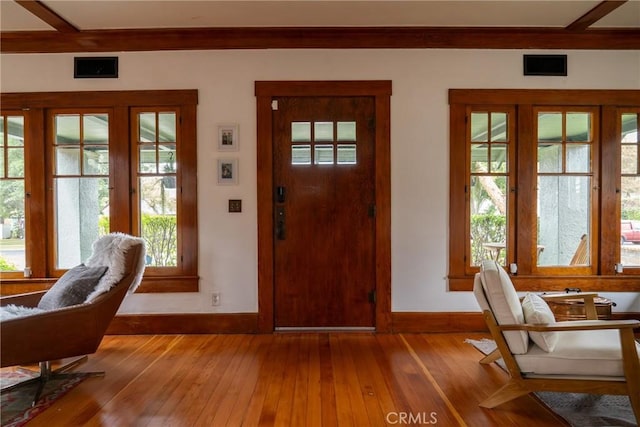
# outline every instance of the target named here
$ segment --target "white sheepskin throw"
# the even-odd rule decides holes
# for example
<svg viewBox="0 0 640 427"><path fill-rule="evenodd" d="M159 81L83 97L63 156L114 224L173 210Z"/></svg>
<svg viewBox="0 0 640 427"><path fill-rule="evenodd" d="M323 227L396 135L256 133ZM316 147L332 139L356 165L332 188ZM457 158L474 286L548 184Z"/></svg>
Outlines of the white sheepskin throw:
<svg viewBox="0 0 640 427"><path fill-rule="evenodd" d="M45 311L36 307L32 308L32 307L17 306L13 304L8 304L10 305L0 307L0 321L37 314Z"/></svg>
<svg viewBox="0 0 640 427"><path fill-rule="evenodd" d="M87 296L86 302L90 302L100 295L108 291L124 277L124 268L125 252L131 247L136 244L142 243L142 250L136 268L136 278L130 287L129 291L132 292L137 288L141 281L145 267L145 256L146 258L145 244L143 239L122 233L111 233L96 240L93 244L93 253L85 262L85 266L92 267L105 266L109 267L96 286L95 290Z"/></svg>

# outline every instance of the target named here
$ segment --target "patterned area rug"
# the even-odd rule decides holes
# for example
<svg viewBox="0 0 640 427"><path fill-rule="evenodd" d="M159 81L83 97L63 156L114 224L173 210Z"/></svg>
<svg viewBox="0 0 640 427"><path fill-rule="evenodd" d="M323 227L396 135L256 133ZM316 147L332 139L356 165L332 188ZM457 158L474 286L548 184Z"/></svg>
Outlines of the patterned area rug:
<svg viewBox="0 0 640 427"><path fill-rule="evenodd" d="M1 396L0 415L2 427L17 427L22 426L49 407L56 401L89 376L87 375L61 379L55 379L48 381L44 388L40 400L32 407L32 401L37 389L38 383L32 384L7 391L2 391ZM16 383L31 379L31 375L21 371L2 371L0 374L0 386L4 388Z"/></svg>
<svg viewBox="0 0 640 427"><path fill-rule="evenodd" d="M601 427L606 426L629 427L637 427L628 396L602 395L596 395L580 393L538 392L533 394L551 410L566 420L573 427ZM485 355L497 348L495 342L489 339L477 340L467 339L466 342L472 345ZM499 359L496 363L506 370L503 360Z"/></svg>

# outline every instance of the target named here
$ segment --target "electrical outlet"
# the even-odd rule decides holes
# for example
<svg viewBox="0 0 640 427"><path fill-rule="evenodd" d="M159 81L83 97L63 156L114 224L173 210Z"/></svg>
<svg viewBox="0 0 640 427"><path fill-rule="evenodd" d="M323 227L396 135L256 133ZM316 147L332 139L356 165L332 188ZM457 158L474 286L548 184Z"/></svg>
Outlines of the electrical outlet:
<svg viewBox="0 0 640 427"><path fill-rule="evenodd" d="M219 292L214 292L212 295L212 305L215 306L219 306L221 302L221 293Z"/></svg>

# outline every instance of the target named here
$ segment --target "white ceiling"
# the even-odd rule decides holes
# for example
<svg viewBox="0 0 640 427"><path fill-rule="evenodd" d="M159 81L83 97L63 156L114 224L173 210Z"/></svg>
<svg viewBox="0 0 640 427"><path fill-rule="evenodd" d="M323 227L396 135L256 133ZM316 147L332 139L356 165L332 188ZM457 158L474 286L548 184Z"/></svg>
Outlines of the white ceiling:
<svg viewBox="0 0 640 427"><path fill-rule="evenodd" d="M230 1L208 0L193 1L147 0L126 1L122 0L43 0L42 2L64 19L80 30L210 27L251 27L380 26L420 26L471 27L475 26L536 27L564 28L599 4L600 0L585 1L581 0L540 0L536 1L518 0L486 1L482 0L415 0L411 1L395 0L351 1L331 0L327 1L299 0L272 1L268 0L240 0ZM12 0L0 0L0 31L52 30L51 27ZM631 0L598 21L590 28L640 28L640 0Z"/></svg>

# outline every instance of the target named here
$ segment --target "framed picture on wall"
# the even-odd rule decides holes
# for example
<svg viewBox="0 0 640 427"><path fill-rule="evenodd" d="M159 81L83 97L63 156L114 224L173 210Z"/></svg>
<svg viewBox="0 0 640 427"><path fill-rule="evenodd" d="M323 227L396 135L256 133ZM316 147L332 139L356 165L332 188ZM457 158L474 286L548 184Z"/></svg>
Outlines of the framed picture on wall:
<svg viewBox="0 0 640 427"><path fill-rule="evenodd" d="M238 184L238 178L239 172L238 163L238 159L218 159L217 172L217 180L218 184L225 185L233 185Z"/></svg>
<svg viewBox="0 0 640 427"><path fill-rule="evenodd" d="M218 151L237 151L239 148L239 125L235 124L223 124L218 126Z"/></svg>

